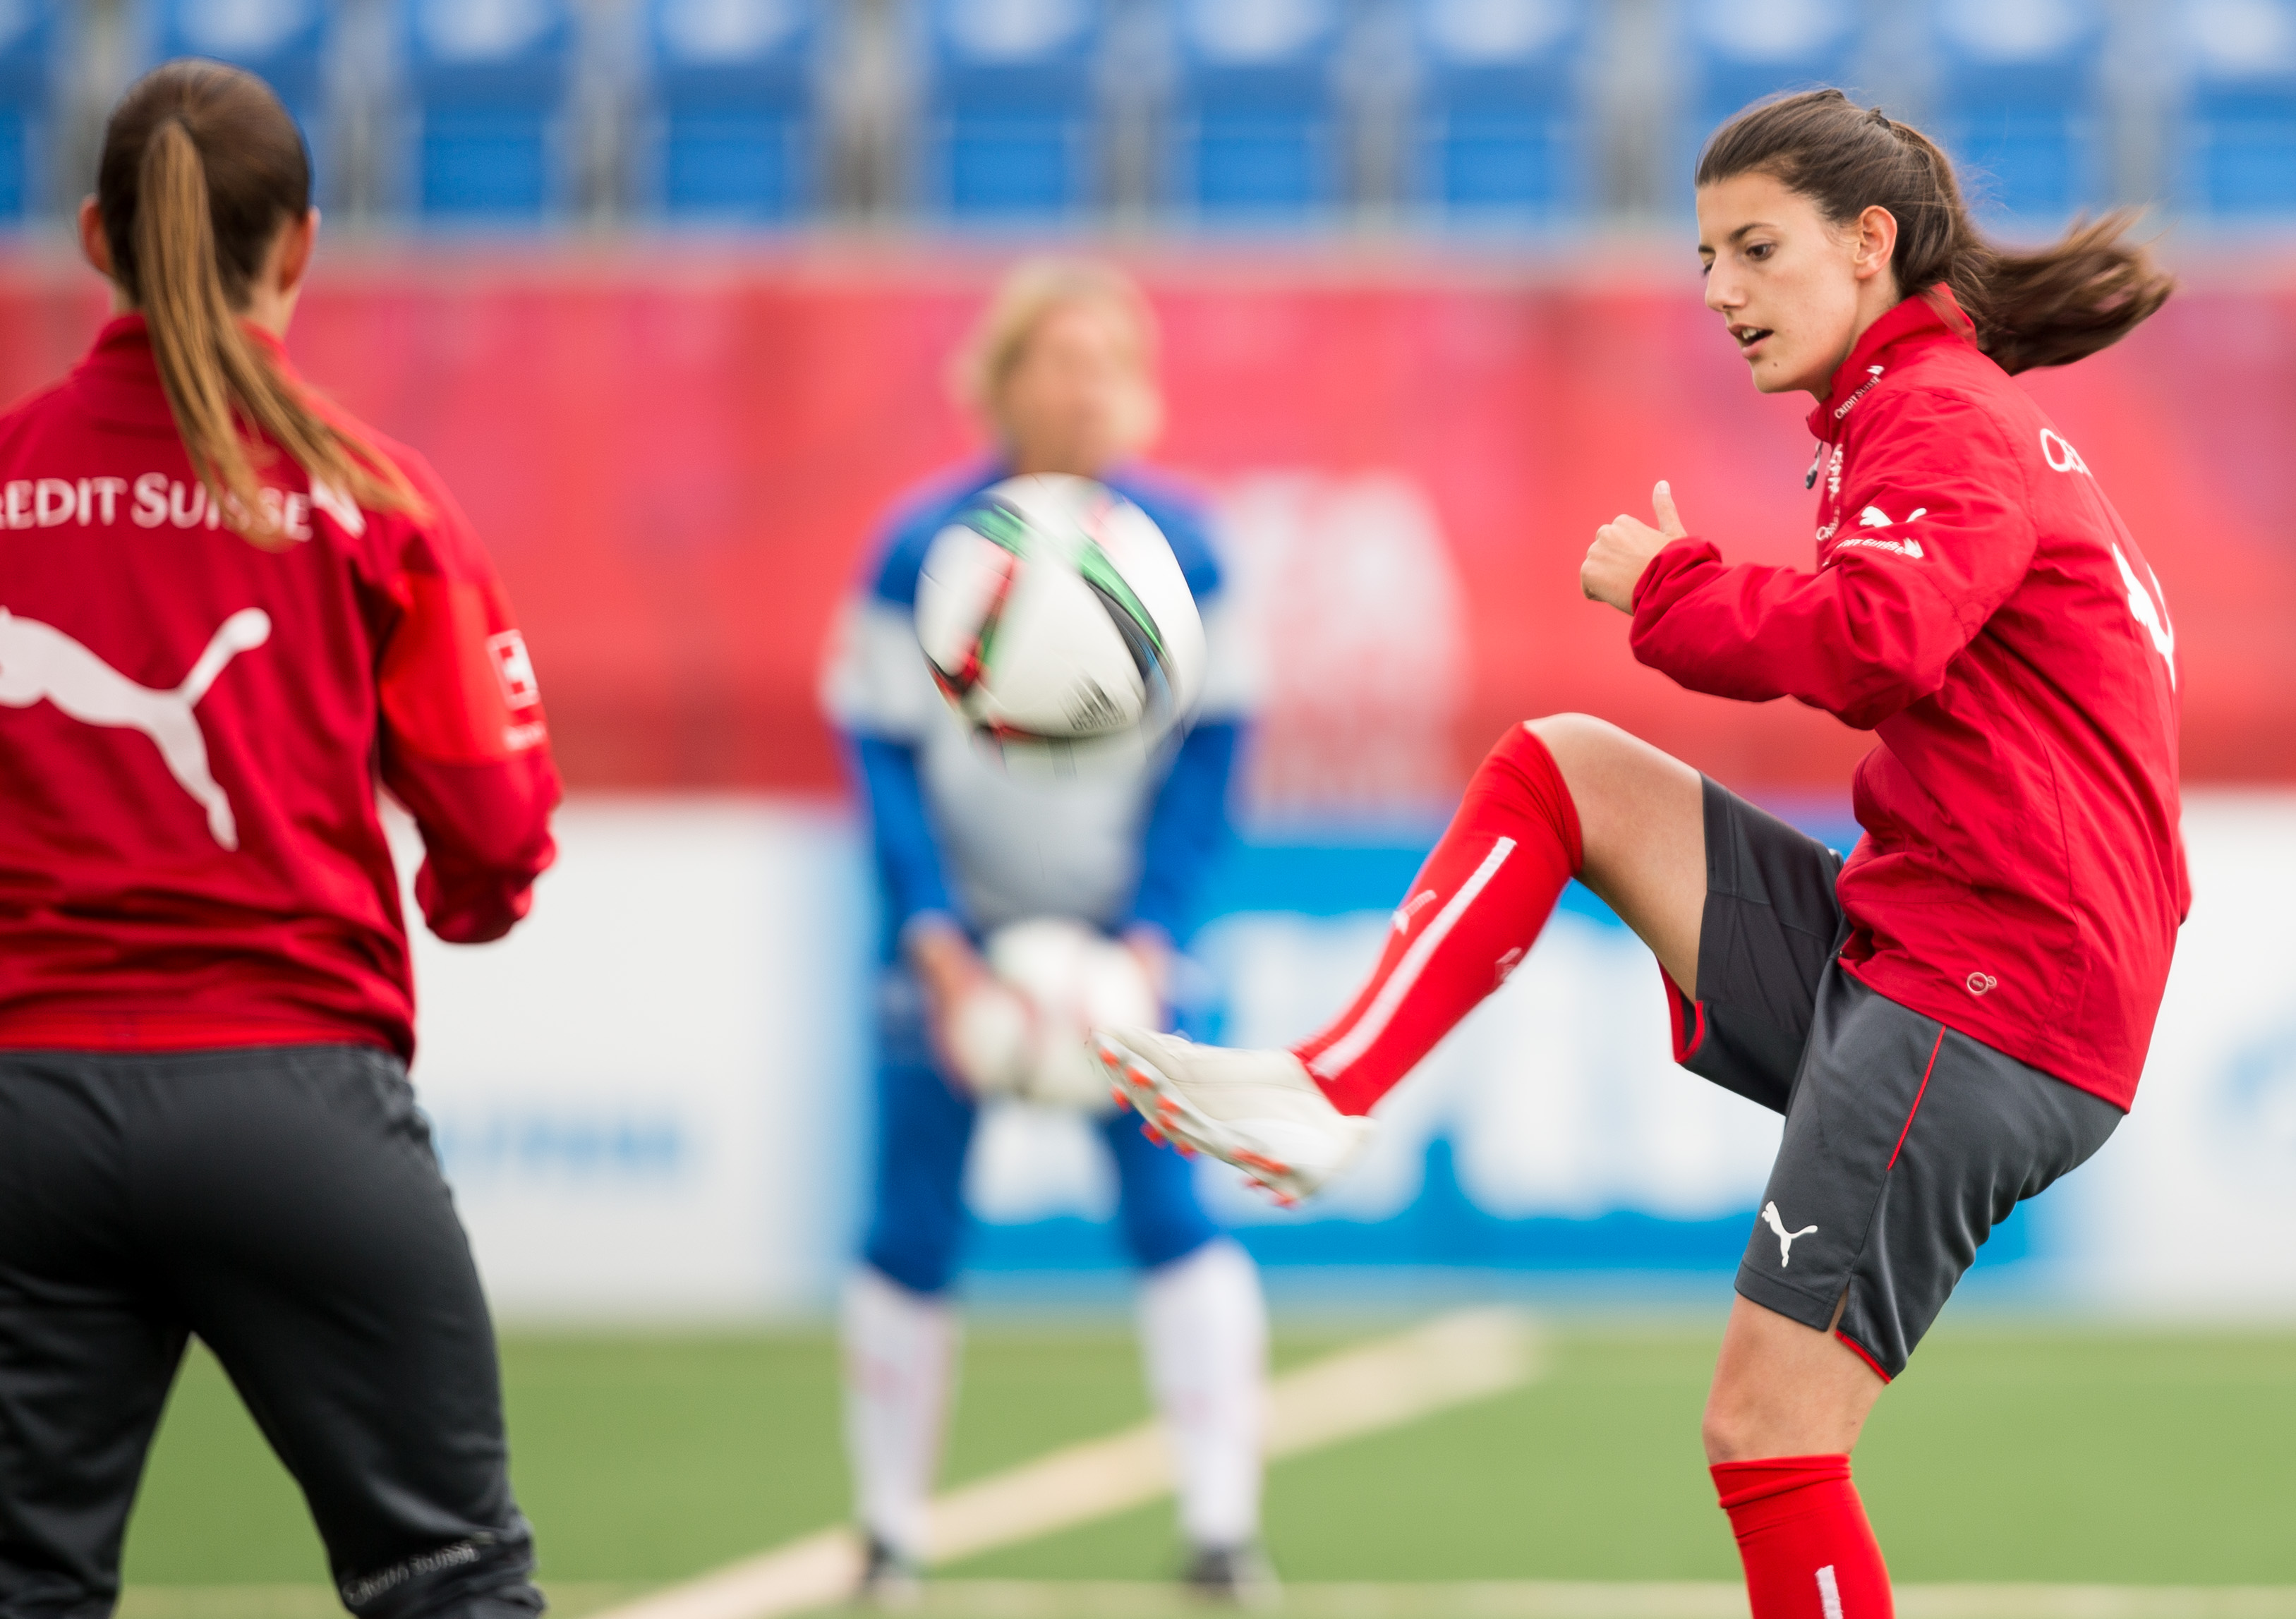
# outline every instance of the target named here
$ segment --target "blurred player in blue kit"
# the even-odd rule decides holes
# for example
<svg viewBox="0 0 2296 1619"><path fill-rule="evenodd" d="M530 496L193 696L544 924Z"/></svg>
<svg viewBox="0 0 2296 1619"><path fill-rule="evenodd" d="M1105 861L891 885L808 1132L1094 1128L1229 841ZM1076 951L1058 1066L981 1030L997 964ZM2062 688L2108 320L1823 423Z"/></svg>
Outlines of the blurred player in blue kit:
<svg viewBox="0 0 2296 1619"><path fill-rule="evenodd" d="M1029 1088L991 1070L980 1032L1020 1016L1026 988L998 978L995 940L1064 920L1122 945L1090 947L1129 974L1149 1006L1166 1005L1175 940L1185 929L1206 865L1227 834L1228 787L1239 741L1243 676L1199 506L1133 462L1160 426L1152 318L1137 289L1111 268L1051 259L1020 266L1000 288L958 362L958 385L996 440L994 453L898 504L846 616L824 678L824 703L841 734L868 811L886 927L877 1021L877 1132L871 1222L844 1304L849 1443L869 1558L865 1591L889 1599L908 1589L927 1556L925 1522L954 1378L958 1331L951 1290L964 1231L964 1166L983 1099ZM934 688L913 620L921 565L931 543L975 495L1010 476L1066 473L1099 479L1142 507L1167 536L1205 621L1210 658L1205 694L1191 724L1145 757L1054 773L1008 767L972 737ZM1142 1272L1138 1322L1150 1389L1171 1435L1190 1582L1210 1594L1247 1599L1268 1586L1257 1541L1267 1320L1255 1266L1201 1206L1190 1165L1093 1088L1067 1100L1088 1108L1116 1173L1121 1241Z"/></svg>

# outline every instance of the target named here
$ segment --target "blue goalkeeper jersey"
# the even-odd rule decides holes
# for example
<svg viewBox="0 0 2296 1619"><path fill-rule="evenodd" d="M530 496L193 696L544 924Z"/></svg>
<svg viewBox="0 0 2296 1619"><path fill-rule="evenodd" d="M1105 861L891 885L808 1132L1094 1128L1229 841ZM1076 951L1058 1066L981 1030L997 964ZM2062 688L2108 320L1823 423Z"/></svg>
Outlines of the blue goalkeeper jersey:
<svg viewBox="0 0 2296 1619"><path fill-rule="evenodd" d="M870 820L890 952L905 928L923 915L948 915L977 936L1025 917L1066 916L1110 930L1144 922L1185 937L1206 869L1229 835L1229 784L1251 682L1198 503L1161 481L1133 472L1103 480L1144 509L1168 538L1206 625L1209 662L1203 696L1191 727L1146 759L1100 764L1063 780L1008 770L973 739L935 687L916 638L913 615L922 562L933 539L974 496L1008 475L999 467L977 465L899 505L873 554L862 587L847 607L823 682L824 706L845 739Z"/></svg>

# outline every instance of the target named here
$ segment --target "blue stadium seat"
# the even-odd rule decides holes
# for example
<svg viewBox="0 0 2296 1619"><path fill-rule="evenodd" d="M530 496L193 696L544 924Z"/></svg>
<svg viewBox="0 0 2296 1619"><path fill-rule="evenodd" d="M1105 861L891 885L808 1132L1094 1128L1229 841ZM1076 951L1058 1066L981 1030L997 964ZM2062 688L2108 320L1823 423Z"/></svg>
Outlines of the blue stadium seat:
<svg viewBox="0 0 2296 1619"><path fill-rule="evenodd" d="M1207 224L1301 223L1339 200L1341 182L1341 122L1333 70L1341 36L1335 0L1177 0L1179 76L1173 116L1169 179L1177 200Z"/></svg>
<svg viewBox="0 0 2296 1619"><path fill-rule="evenodd" d="M256 73L271 86L303 131L311 153L323 199L331 173L332 140L326 115L327 60L332 39L332 6L324 0L156 0L146 22L150 61L196 55L225 61Z"/></svg>
<svg viewBox="0 0 2296 1619"><path fill-rule="evenodd" d="M1685 54L1693 86L1686 102L1692 112L1673 148L1663 194L1685 205L1692 193L1696 161L1703 145L1719 126L1749 104L1779 93L1827 86L1849 87L1857 8L1832 0L1686 0Z"/></svg>
<svg viewBox="0 0 2296 1619"><path fill-rule="evenodd" d="M411 93L417 119L411 190L415 207L425 218L454 222L511 223L537 221L564 202L568 188L562 128L572 55L572 20L567 0L401 0Z"/></svg>
<svg viewBox="0 0 2296 1619"><path fill-rule="evenodd" d="M1577 70L1585 18L1584 0L1414 0L1414 13L1421 64L1417 127L1417 194L1456 224L1518 224L1546 219L1574 210L1584 200Z"/></svg>
<svg viewBox="0 0 2296 1619"><path fill-rule="evenodd" d="M931 0L929 13L930 89L924 184L928 203L963 221L984 222L1046 221L1075 213L1095 195L1096 70L1104 29L1103 0Z"/></svg>
<svg viewBox="0 0 2296 1619"><path fill-rule="evenodd" d="M2191 58L2191 98L2186 124L2186 155L2179 188L2185 205L2233 220L2296 214L2296 0L2201 0L2185 8L2185 41Z"/></svg>
<svg viewBox="0 0 2296 1619"><path fill-rule="evenodd" d="M1855 21L1857 8L1831 0L1690 0L1686 45L1694 83L1692 155L1721 124L1749 104L1781 92L1825 86L1848 86L1857 35Z"/></svg>
<svg viewBox="0 0 2296 1619"><path fill-rule="evenodd" d="M0 225L17 223L45 201L52 60L54 18L51 0L0 0Z"/></svg>
<svg viewBox="0 0 2296 1619"><path fill-rule="evenodd" d="M2097 86L2103 28L2096 0L1940 0L1936 17L1939 78L1937 131L1964 174L1972 204L1982 211L2044 223L2095 202L2103 190Z"/></svg>
<svg viewBox="0 0 2296 1619"><path fill-rule="evenodd" d="M813 0L648 0L648 23L654 65L653 88L657 116L654 184L660 204L672 217L766 222L785 220L806 207L814 193L813 61L818 17Z"/></svg>

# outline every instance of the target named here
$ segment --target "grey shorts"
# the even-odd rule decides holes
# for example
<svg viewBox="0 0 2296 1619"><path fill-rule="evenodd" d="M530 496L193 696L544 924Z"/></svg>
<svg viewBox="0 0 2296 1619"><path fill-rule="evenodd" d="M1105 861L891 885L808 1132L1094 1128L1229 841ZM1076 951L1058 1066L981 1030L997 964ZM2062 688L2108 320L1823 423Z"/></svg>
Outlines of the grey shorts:
<svg viewBox="0 0 2296 1619"><path fill-rule="evenodd" d="M1709 780L1703 782L1708 891L1702 923L1696 1000L1669 984L1677 1060L1695 1073L1786 1116L1784 1137L1735 1283L1741 1296L1821 1331L1841 1312L1838 1334L1885 1378L1895 1378L1996 1225L2016 1206L2092 1156L2124 1116L2114 1106L1890 1001L1845 972L1837 955L1849 930L1834 893L1840 854Z"/></svg>

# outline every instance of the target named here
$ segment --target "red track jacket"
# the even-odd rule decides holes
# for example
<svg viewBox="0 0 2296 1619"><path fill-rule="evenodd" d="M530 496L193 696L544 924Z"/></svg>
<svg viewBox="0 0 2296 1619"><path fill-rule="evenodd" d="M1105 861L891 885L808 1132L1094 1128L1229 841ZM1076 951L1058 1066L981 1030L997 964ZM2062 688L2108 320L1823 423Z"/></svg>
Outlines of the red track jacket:
<svg viewBox="0 0 2296 1619"><path fill-rule="evenodd" d="M1636 586L1632 643L1637 658L1693 690L1752 701L1792 695L1879 738L1855 773L1854 806L1865 833L1837 886L1853 931L1841 954L1845 969L1887 997L2126 1108L2133 1099L2190 892L2179 830L2177 676L2173 625L2157 578L2081 458L2030 398L1970 341L1966 319L1941 290L1902 303L1866 332L1809 421L1820 441L1817 571L1725 563L1712 544L1685 537L1660 552Z"/></svg>
<svg viewBox="0 0 2296 1619"><path fill-rule="evenodd" d="M533 673L491 565L450 495L420 456L369 433L431 505L428 521L361 511L280 455L260 471L287 541L270 550L232 532L193 472L159 381L141 315L112 320L67 379L0 419L0 1047L152 1050L353 1041L412 1054L413 982L394 868L376 810L379 784L412 811L428 852L415 890L433 932L457 943L497 938L527 912L532 882L554 854L547 821L559 794Z"/></svg>

